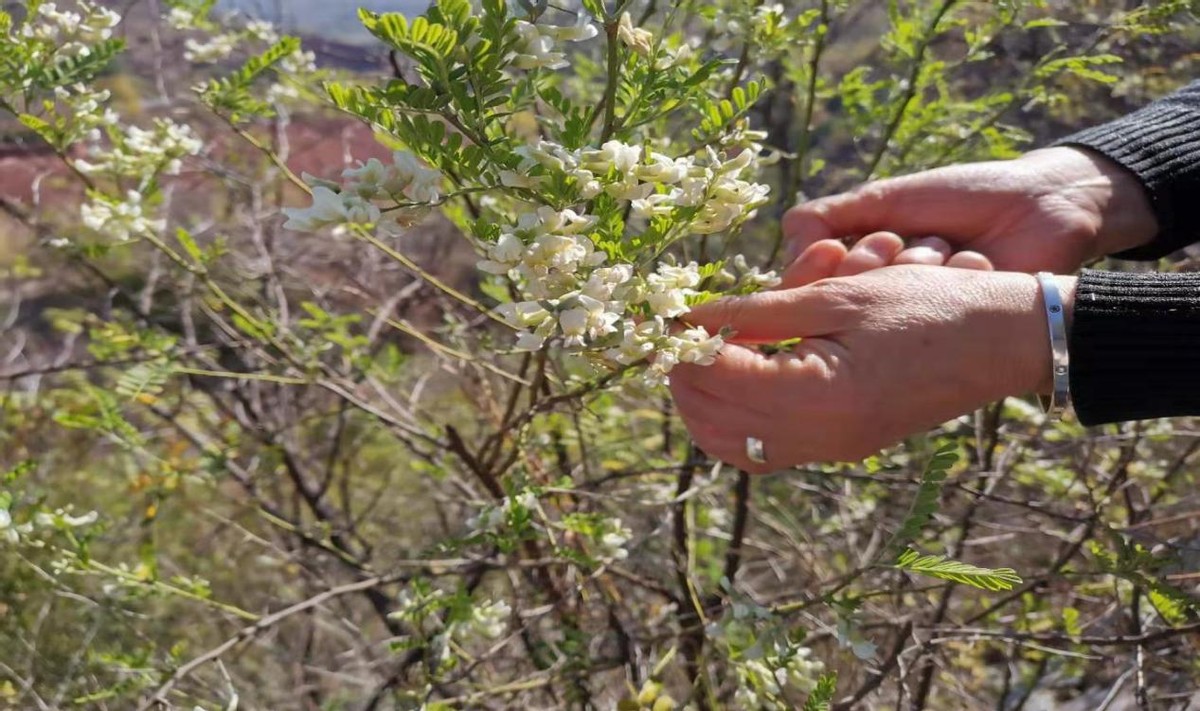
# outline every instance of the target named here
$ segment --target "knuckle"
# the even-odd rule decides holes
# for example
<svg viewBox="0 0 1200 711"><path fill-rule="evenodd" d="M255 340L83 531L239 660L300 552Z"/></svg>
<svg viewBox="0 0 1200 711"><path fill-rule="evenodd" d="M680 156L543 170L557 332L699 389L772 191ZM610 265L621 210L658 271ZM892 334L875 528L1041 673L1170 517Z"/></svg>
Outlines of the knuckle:
<svg viewBox="0 0 1200 711"><path fill-rule="evenodd" d="M873 296L876 292L864 283L862 279L846 277L833 277L816 281L807 287L814 294L832 308L857 308L871 303Z"/></svg>

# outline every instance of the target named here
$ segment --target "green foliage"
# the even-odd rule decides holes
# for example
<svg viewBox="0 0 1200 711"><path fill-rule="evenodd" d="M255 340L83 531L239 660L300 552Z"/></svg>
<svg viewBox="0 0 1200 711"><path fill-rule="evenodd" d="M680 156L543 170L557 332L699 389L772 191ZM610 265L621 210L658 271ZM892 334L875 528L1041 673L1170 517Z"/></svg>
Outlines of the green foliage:
<svg viewBox="0 0 1200 711"><path fill-rule="evenodd" d="M300 41L293 37L284 37L260 54L249 59L237 70L225 77L209 80L200 90L200 99L214 111L225 115L231 123L238 124L252 119L272 116L275 112L269 103L256 97L252 91L255 84L263 75L278 65L280 61L300 50Z"/></svg>
<svg viewBox="0 0 1200 711"><path fill-rule="evenodd" d="M829 711L837 688L837 673L828 673L821 676L817 682L816 688L811 692L804 704L802 711Z"/></svg>
<svg viewBox="0 0 1200 711"><path fill-rule="evenodd" d="M948 471L958 460L958 444L946 444L939 448L925 466L918 489L908 512L900 526L890 541L890 547L899 550L918 537L937 510L942 486L946 479Z"/></svg>
<svg viewBox="0 0 1200 711"><path fill-rule="evenodd" d="M61 58L48 67L31 66L29 73L22 77L32 83L33 88L48 90L74 83L92 81L110 66L115 57L123 51L125 46L124 39L110 39L92 45L88 54Z"/></svg>
<svg viewBox="0 0 1200 711"><path fill-rule="evenodd" d="M901 554L894 566L897 569L935 578L959 583L990 591L1000 591L1011 590L1015 584L1021 583L1022 579L1011 568L981 568L970 564L949 560L944 556L927 555L923 556L910 549Z"/></svg>
<svg viewBox="0 0 1200 711"><path fill-rule="evenodd" d="M798 195L827 195L876 177L958 161L1006 157L1164 91L1191 71L1188 3L932 2L772 4L747 0L635 4L585 0L583 17L544 2L440 0L419 17L362 12L363 24L396 62L389 77L331 69L285 77L302 48L295 38L252 40L247 20L221 16L212 0L171 0L191 25L160 32L166 87L150 71L143 43L53 41L0 12L0 89L13 140L48 153L36 200L6 199L0 293L0 380L0 661L22 678L0 681L0 706L141 707L167 685L165 704L189 708L357 708L375 688L379 706L453 708L573 706L662 710L707 702L715 708L820 709L878 682L866 704L895 705L897 688L917 688L932 656L952 648L955 661L928 678L930 709L968 697L999 707L1057 677L1106 678L1113 649L1084 641L1124 630L1140 604L1148 692L1195 687L1196 666L1172 651L1198 612L1179 538L1150 512L1190 502L1189 426L1085 432L1076 422L1047 424L1016 400L972 429L956 423L858 464L819 464L751 483L693 447L663 393L636 379L647 359L618 369L599 350L516 353L492 306L517 301L521 284L504 273L479 278L471 264L509 233L526 247L539 237L526 218L539 207L595 218L581 233L606 261L642 273L697 263L686 305L762 288L764 265L780 265L779 217ZM341 150L315 155L294 136L334 124L332 108L369 125L387 153L411 151L410 171L436 169L436 199L391 194L377 222L441 212L448 219L389 233L370 220L299 235L274 216L310 191L343 189ZM700 204L639 216L617 184L651 155L698 158L687 174L752 156L771 193L722 230L692 234ZM213 148L182 153L182 179L155 156L129 170L98 168L106 152L169 117ZM81 223L80 199L147 222L119 238ZM215 66L182 61L183 46L222 35L237 46ZM906 619L931 619L953 646L907 645ZM150 97L135 111L103 94L111 74ZM994 592L1014 590L1022 578L1046 582L1018 596L950 594L944 580ZM587 157L609 140L639 154L636 167ZM561 146L601 187L534 150L541 141ZM530 30L596 38L549 43L567 66L544 57ZM903 645L903 664L880 668L877 650ZM290 175L298 157L327 170L315 178ZM968 549L978 566L919 551ZM646 181L656 199L680 183ZM654 311L643 303L629 317L650 324ZM956 467L960 449L985 460ZM1117 499L1100 494L1121 476Z"/></svg>
<svg viewBox="0 0 1200 711"><path fill-rule="evenodd" d="M1090 541L1088 547L1100 570L1132 583L1144 589L1153 607L1166 622L1172 625L1182 624L1200 613L1200 599L1177 586L1168 582L1161 577L1161 571L1170 564L1172 560L1154 555L1141 544L1124 538L1116 532L1109 531L1107 539L1110 545L1105 547L1100 541Z"/></svg>

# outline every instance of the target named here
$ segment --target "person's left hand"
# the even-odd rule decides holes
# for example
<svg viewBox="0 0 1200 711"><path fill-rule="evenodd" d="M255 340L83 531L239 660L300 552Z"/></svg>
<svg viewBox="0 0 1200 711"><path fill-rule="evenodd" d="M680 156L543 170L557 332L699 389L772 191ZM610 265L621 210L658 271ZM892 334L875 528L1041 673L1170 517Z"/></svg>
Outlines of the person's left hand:
<svg viewBox="0 0 1200 711"><path fill-rule="evenodd" d="M698 446L709 455L749 472L761 473L813 461L861 459L915 432L925 430L1004 396L1050 390L1051 369L1046 320L1037 279L1025 274L908 265L884 267L853 276L822 279L806 286L720 300L696 307L685 319L712 332L728 327L734 332L712 366L680 365L671 371L670 388L681 415ZM768 357L750 344L773 343L803 337L796 347ZM752 463L746 453L747 436L763 440L767 464ZM1058 278L1069 314L1074 290L1074 278Z"/></svg>

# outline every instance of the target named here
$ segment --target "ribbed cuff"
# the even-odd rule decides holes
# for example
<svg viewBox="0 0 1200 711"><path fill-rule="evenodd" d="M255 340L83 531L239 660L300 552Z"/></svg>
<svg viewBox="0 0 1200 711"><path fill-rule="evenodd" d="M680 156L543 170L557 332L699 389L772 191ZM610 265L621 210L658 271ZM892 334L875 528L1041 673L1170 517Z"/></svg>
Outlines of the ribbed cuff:
<svg viewBox="0 0 1200 711"><path fill-rule="evenodd" d="M1071 395L1078 418L1085 425L1161 417L1200 414L1200 273L1161 274L1157 273L1125 273L1082 270L1076 289L1071 329L1069 337Z"/></svg>
<svg viewBox="0 0 1200 711"><path fill-rule="evenodd" d="M1200 141L1200 81L1123 118L1078 132L1059 141L1055 145L1084 147L1100 153L1124 167L1136 176L1145 188L1160 227L1160 233L1148 244L1112 256L1132 260L1152 260L1160 258L1200 239Z"/></svg>

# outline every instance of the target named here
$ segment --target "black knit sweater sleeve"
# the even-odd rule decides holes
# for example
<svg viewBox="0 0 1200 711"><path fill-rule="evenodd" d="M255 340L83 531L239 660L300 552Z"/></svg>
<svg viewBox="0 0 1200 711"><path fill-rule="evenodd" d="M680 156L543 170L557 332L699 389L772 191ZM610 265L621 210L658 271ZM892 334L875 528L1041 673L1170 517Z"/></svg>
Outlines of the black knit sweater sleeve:
<svg viewBox="0 0 1200 711"><path fill-rule="evenodd" d="M1200 380L1197 376L1200 336L1200 273L1130 273L1083 270L1077 283L1069 341L1071 394L1079 420L1086 425L1129 420L1185 415L1200 415Z"/></svg>
<svg viewBox="0 0 1200 711"><path fill-rule="evenodd" d="M1084 147L1106 156L1132 172L1145 187L1160 228L1158 235L1148 244L1113 256L1124 259L1149 260L1160 258L1200 239L1200 80L1123 118L1081 131L1058 141L1056 145Z"/></svg>

